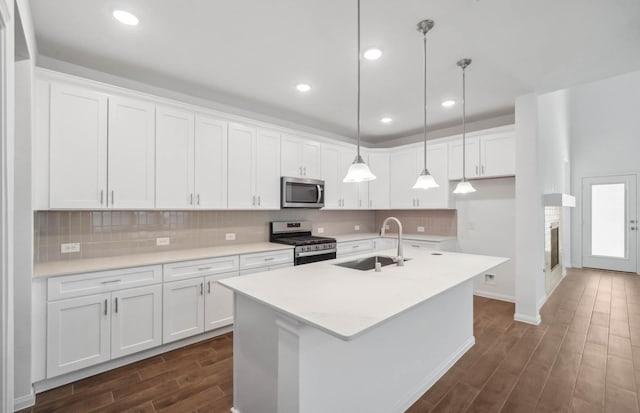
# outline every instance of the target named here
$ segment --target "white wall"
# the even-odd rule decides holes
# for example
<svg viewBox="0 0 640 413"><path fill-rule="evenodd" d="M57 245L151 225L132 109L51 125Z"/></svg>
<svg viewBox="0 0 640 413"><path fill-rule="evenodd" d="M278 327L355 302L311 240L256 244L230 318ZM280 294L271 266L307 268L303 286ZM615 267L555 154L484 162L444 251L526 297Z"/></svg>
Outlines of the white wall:
<svg viewBox="0 0 640 413"><path fill-rule="evenodd" d="M515 237L515 178L499 178L501 179L477 180L471 181L478 192L456 196L455 206L457 210L458 224L458 245L461 252L472 253L509 257L510 261L495 268L491 273L495 275L494 284L485 283L484 275L477 277L474 281L474 293L482 296L515 302L515 274L516 270Z"/></svg>
<svg viewBox="0 0 640 413"><path fill-rule="evenodd" d="M579 268L582 264L582 235L581 226L582 216L581 211L582 181L583 177L589 177L631 173L640 175L640 114L639 109L640 87L640 71L638 71L576 87L571 90L570 116L571 120L571 177L573 195L576 196L577 206L573 211L572 222L572 264Z"/></svg>

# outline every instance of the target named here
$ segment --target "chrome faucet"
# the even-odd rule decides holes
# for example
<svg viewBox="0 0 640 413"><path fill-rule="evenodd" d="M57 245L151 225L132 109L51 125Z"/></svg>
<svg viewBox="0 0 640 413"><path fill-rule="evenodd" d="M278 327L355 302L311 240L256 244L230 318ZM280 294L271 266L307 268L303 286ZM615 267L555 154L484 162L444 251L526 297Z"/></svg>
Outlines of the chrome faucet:
<svg viewBox="0 0 640 413"><path fill-rule="evenodd" d="M392 220L396 222L398 227L398 241L397 239L398 246L397 253L396 262L398 266L403 266L404 262L402 242L402 224L397 218L393 217L387 217L383 222L380 234L383 236L385 235L385 228L388 221Z"/></svg>

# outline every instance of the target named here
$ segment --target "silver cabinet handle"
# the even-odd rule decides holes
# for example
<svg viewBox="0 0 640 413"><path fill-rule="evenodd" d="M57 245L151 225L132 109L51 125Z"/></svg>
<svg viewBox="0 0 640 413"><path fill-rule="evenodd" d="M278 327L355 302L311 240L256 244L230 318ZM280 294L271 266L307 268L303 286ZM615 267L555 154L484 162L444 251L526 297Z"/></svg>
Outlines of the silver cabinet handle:
<svg viewBox="0 0 640 413"><path fill-rule="evenodd" d="M256 204L256 197L254 194L252 197L252 206L255 206Z"/></svg>
<svg viewBox="0 0 640 413"><path fill-rule="evenodd" d="M117 279L113 280L103 281L100 283L105 284L117 283L121 281L121 279Z"/></svg>
<svg viewBox="0 0 640 413"><path fill-rule="evenodd" d="M200 205L200 194L197 194L197 205Z"/></svg>
<svg viewBox="0 0 640 413"><path fill-rule="evenodd" d="M356 249L360 247L359 245L354 245L353 244L352 249Z"/></svg>
<svg viewBox="0 0 640 413"><path fill-rule="evenodd" d="M630 224L634 224L637 223L637 220L630 220L629 222Z"/></svg>
<svg viewBox="0 0 640 413"><path fill-rule="evenodd" d="M481 170L481 175L484 175L485 171L485 165L482 165Z"/></svg>
<svg viewBox="0 0 640 413"><path fill-rule="evenodd" d="M633 230L631 231L636 230L637 230L637 227L633 226L629 228L631 229L629 230Z"/></svg>
<svg viewBox="0 0 640 413"><path fill-rule="evenodd" d="M192 205L193 205L193 194L192 192L189 196L189 204Z"/></svg>
<svg viewBox="0 0 640 413"><path fill-rule="evenodd" d="M303 167L303 173L305 177L306 175L306 167Z"/></svg>
<svg viewBox="0 0 640 413"><path fill-rule="evenodd" d="M475 166L475 171L477 177L479 174L479 170L478 165Z"/></svg>
<svg viewBox="0 0 640 413"><path fill-rule="evenodd" d="M299 169L299 174L302 176L303 175L302 166L300 166Z"/></svg>
<svg viewBox="0 0 640 413"><path fill-rule="evenodd" d="M210 270L213 268L210 266L208 267L200 267L199 266L198 271L203 271Z"/></svg>
<svg viewBox="0 0 640 413"><path fill-rule="evenodd" d="M262 205L261 204L261 196L258 195L258 206Z"/></svg>
<svg viewBox="0 0 640 413"><path fill-rule="evenodd" d="M420 199L417 199L417 206L420 207Z"/></svg>
<svg viewBox="0 0 640 413"><path fill-rule="evenodd" d="M104 301L104 315L106 316L108 311L107 307L108 303L108 301L106 298Z"/></svg>
<svg viewBox="0 0 640 413"><path fill-rule="evenodd" d="M115 298L115 302L114 309L115 313L118 313L118 297Z"/></svg>
<svg viewBox="0 0 640 413"><path fill-rule="evenodd" d="M208 281L207 284L207 288L208 294L211 294L211 281Z"/></svg>
<svg viewBox="0 0 640 413"><path fill-rule="evenodd" d="M275 259L275 257L268 257L263 259L265 260L263 261L271 261Z"/></svg>
<svg viewBox="0 0 640 413"><path fill-rule="evenodd" d="M113 207L115 201L114 200L114 190L112 190L111 193L111 203Z"/></svg>
<svg viewBox="0 0 640 413"><path fill-rule="evenodd" d="M204 283L200 283L200 295L203 296L204 290Z"/></svg>
<svg viewBox="0 0 640 413"><path fill-rule="evenodd" d="M415 248L420 248L420 245L412 244L411 246Z"/></svg>
<svg viewBox="0 0 640 413"><path fill-rule="evenodd" d="M103 205L104 195L104 190L101 190L100 193L100 205Z"/></svg>

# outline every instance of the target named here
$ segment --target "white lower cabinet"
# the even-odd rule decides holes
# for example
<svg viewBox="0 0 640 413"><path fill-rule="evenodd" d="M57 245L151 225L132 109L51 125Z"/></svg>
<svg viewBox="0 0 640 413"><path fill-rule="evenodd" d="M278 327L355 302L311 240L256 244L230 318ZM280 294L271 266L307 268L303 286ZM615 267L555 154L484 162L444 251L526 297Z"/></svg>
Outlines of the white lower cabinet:
<svg viewBox="0 0 640 413"><path fill-rule="evenodd" d="M233 320L233 293L229 290L217 283L218 280L239 275L237 272L193 278L164 284L163 303L164 308L163 327L163 344L192 336L210 330L232 324Z"/></svg>
<svg viewBox="0 0 640 413"><path fill-rule="evenodd" d="M48 302L47 333L47 378L66 373L157 346L161 343L161 313L162 285L149 286L63 300Z"/></svg>

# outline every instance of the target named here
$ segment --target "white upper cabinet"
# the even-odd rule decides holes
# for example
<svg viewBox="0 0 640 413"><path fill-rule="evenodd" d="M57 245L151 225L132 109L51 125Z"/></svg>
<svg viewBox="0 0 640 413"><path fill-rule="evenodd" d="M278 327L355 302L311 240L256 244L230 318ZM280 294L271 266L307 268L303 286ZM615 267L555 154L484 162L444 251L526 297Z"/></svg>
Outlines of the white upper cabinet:
<svg viewBox="0 0 640 413"><path fill-rule="evenodd" d="M390 208L395 209L429 208L434 209L449 207L449 189L447 175L447 143L438 144L430 143L427 148L427 167L440 187L426 190L412 188L418 176L424 167L424 153L422 148L411 148L391 153L389 160L390 170Z"/></svg>
<svg viewBox="0 0 640 413"><path fill-rule="evenodd" d="M50 208L73 208L94 209L106 207L107 173L107 96L101 93L75 87L53 84L51 88L50 105L50 175L49 201Z"/></svg>
<svg viewBox="0 0 640 413"><path fill-rule="evenodd" d="M515 175L515 139L513 133L498 133L481 136L480 142L481 164L481 177L494 177Z"/></svg>
<svg viewBox="0 0 640 413"><path fill-rule="evenodd" d="M305 140L292 136L283 136L281 142L281 170L282 176L320 179L321 175L321 145L316 142Z"/></svg>
<svg viewBox="0 0 640 413"><path fill-rule="evenodd" d="M515 175L515 139L512 132L500 132L466 138L466 178L488 178L504 176L511 176ZM458 180L462 178L462 142L461 139L449 144L449 180Z"/></svg>
<svg viewBox="0 0 640 413"><path fill-rule="evenodd" d="M166 108L158 107L156 118L156 207L176 209L193 207L195 202L194 195L194 115L187 112Z"/></svg>
<svg viewBox="0 0 640 413"><path fill-rule="evenodd" d="M202 209L221 209L227 207L227 123L216 119L201 116L197 116L195 120L195 139L194 150L195 170L194 177L195 207Z"/></svg>
<svg viewBox="0 0 640 413"><path fill-rule="evenodd" d="M109 208L145 209L153 208L155 203L155 106L151 103L117 97L109 97L108 156L108 189L106 197Z"/></svg>
<svg viewBox="0 0 640 413"><path fill-rule="evenodd" d="M369 167L373 174L376 175L376 179L368 183L369 190L368 193L369 202L368 209L385 209L389 208L389 154L387 153L373 152L369 154Z"/></svg>
<svg viewBox="0 0 640 413"><path fill-rule="evenodd" d="M231 124L229 128L228 163L229 178L228 191L228 202L229 208L240 209L280 209L280 135L274 132L237 124Z"/></svg>

